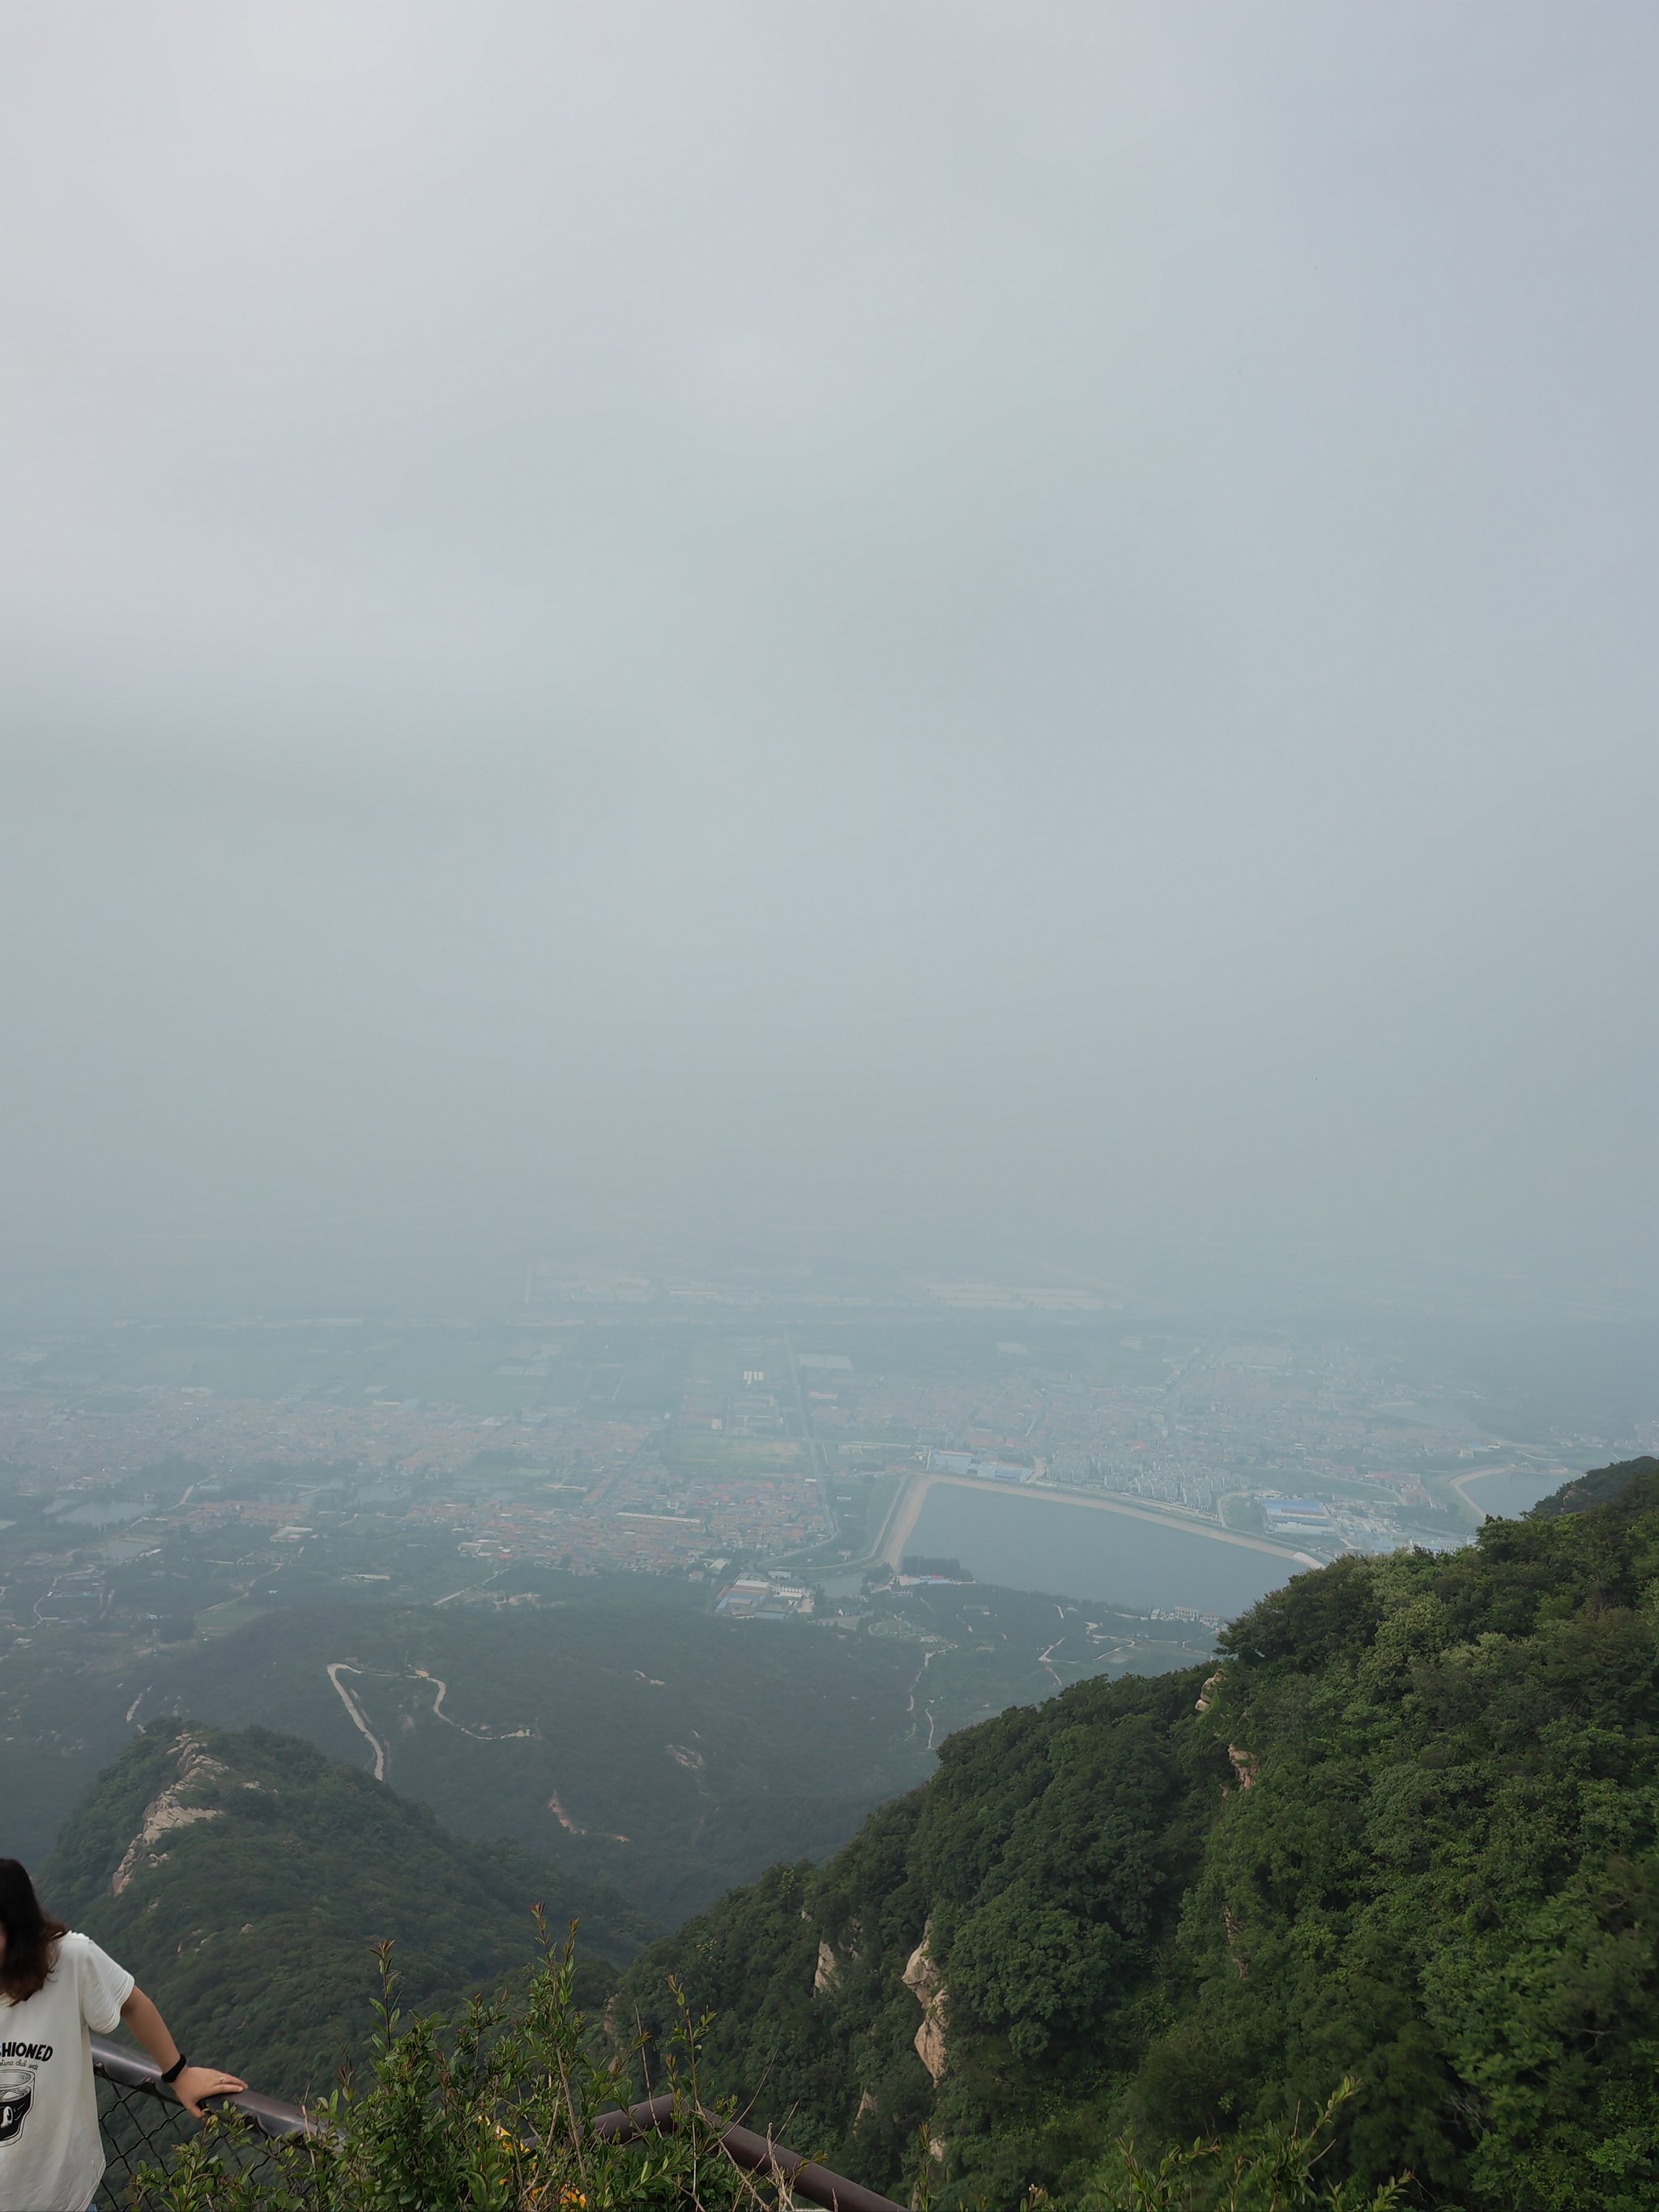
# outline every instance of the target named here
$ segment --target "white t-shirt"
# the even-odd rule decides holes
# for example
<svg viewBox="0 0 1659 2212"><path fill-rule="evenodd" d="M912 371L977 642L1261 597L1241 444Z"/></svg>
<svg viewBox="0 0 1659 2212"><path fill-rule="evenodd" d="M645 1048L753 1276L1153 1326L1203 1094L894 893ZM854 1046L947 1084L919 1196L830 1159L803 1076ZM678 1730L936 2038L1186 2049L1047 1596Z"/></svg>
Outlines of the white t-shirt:
<svg viewBox="0 0 1659 2212"><path fill-rule="evenodd" d="M40 1990L19 2002L0 1996L0 2212L83 2212L102 2179L106 2160L100 2135L89 2033L110 2033L118 2024L121 2008L135 1987L134 1978L88 1937L72 1932L58 1940L53 1965Z"/></svg>

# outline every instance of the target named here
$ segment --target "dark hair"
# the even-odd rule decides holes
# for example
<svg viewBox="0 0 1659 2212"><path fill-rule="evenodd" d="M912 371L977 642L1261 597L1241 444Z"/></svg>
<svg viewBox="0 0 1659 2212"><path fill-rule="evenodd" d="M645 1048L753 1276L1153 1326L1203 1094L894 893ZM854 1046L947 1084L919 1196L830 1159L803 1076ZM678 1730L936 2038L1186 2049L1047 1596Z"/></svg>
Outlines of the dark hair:
<svg viewBox="0 0 1659 2212"><path fill-rule="evenodd" d="M4 1956L0 1958L0 1995L18 2003L35 1995L44 1984L55 1961L55 1945L68 1931L64 1923L43 1911L27 1872L17 1859L0 1857L0 1928L5 1934Z"/></svg>

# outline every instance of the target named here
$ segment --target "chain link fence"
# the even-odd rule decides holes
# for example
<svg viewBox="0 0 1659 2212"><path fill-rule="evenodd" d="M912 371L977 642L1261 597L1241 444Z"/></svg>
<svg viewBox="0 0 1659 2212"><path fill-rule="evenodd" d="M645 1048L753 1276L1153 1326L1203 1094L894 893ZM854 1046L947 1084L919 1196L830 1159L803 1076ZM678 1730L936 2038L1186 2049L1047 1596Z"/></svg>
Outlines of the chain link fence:
<svg viewBox="0 0 1659 2212"><path fill-rule="evenodd" d="M173 2146L189 2139L199 2126L181 2108L154 2062L96 2035L91 2039L100 2122L107 2158L106 2174L94 2201L94 2212L126 2212L134 2174L143 2166L161 2165ZM301 2108L250 2091L215 2102L240 2111L253 2124L227 2145L222 2154L258 2170L266 2141L307 2131L311 2124Z"/></svg>
<svg viewBox="0 0 1659 2212"><path fill-rule="evenodd" d="M185 2113L154 2062L95 2035L91 2039L101 2125L107 2156L105 2179L88 2212L128 2212L133 2179L141 2167L163 2165L172 2147L190 2138L198 2124ZM905 2212L895 2201L823 2167L763 2135L734 2123L711 2121L725 2153L740 2170L775 2188L784 2201L823 2207L825 2212ZM274 2168L264 2147L270 2141L310 2131L314 2124L301 2107L250 2091L214 2102L239 2111L252 2124L224 2142L219 2154L258 2173L262 2163ZM660 2097L600 2115L594 2127L600 2138L620 2144L674 2132L681 2121L674 2099Z"/></svg>

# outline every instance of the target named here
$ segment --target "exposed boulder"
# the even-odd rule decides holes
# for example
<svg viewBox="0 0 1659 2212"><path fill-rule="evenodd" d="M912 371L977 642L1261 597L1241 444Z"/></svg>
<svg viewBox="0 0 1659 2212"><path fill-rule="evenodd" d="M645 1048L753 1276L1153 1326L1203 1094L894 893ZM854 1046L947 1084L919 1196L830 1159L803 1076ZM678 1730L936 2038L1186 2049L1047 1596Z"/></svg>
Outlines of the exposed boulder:
<svg viewBox="0 0 1659 2212"><path fill-rule="evenodd" d="M947 2060L947 1991L937 1964L930 1953L931 1920L925 1926L922 1939L908 1960L902 1978L922 2006L924 2017L915 2038L915 2049L935 2084L942 2078Z"/></svg>

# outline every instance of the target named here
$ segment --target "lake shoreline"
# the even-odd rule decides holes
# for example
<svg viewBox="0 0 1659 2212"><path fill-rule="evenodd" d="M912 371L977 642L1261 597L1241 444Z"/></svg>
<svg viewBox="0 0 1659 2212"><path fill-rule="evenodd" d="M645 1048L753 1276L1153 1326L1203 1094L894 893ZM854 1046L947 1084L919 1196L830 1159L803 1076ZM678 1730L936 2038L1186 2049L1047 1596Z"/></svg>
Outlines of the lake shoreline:
<svg viewBox="0 0 1659 2212"><path fill-rule="evenodd" d="M1142 1612L1164 1608L1234 1619L1285 1582L1322 1563L1270 1540L1158 1511L1137 1501L1085 1496L1048 1486L1017 1486L918 1470L892 1509L880 1538L879 1559L892 1569L911 1551L958 1560L970 1577L988 1584ZM1033 1500L1074 1509L1068 1516L1038 1510Z"/></svg>

